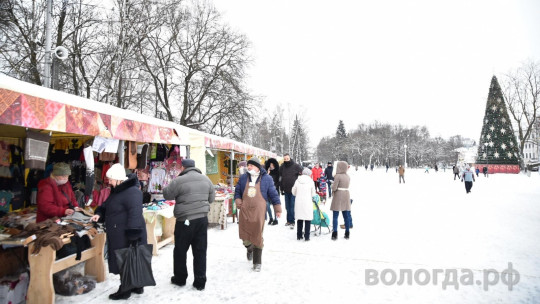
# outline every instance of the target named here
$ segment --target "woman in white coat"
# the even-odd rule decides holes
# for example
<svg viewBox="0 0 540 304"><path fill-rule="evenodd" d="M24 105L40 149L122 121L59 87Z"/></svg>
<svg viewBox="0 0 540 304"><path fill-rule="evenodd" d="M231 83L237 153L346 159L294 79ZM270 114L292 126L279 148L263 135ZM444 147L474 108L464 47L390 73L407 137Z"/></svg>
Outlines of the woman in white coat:
<svg viewBox="0 0 540 304"><path fill-rule="evenodd" d="M312 200L316 193L313 181L311 177L312 171L307 168L303 170L302 175L298 177L292 189L292 193L295 197L295 205L294 209L297 222L297 239L302 240L302 231L305 226L304 237L305 241L309 241L311 222L313 218L313 204Z"/></svg>

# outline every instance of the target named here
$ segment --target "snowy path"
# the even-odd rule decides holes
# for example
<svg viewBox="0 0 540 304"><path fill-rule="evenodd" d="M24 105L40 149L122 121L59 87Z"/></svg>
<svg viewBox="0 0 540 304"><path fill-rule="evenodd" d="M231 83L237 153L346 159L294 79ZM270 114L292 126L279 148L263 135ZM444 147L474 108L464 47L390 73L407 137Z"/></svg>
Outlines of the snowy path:
<svg viewBox="0 0 540 304"><path fill-rule="evenodd" d="M132 295L129 303L178 303L253 303L329 303L347 299L359 303L540 303L540 201L540 177L537 173L530 177L523 175L493 175L486 179L480 175L468 196L461 181L453 181L451 171L424 174L422 170L407 170L405 177L407 183L399 185L396 171L380 169L371 172L361 169L350 172L352 180L351 194L354 201L352 209L354 227L349 240L343 239L344 230L339 230L339 240L330 241L330 235L312 236L310 242L296 241L296 232L284 227L283 219L278 226L265 226L262 273L254 273L245 257L245 250L238 239L238 226L230 221L228 230L210 229L207 270L208 280L205 291L199 292L192 287L192 260L188 258L189 277L187 286L182 288L170 284L173 245L162 248L153 263L156 287L146 288L144 295ZM500 282L485 291L482 285L460 285L457 291L452 284L442 289L446 270L457 269L457 284L464 269L472 269L474 280L483 279L482 269L496 269L499 273L508 267L509 261L521 275L520 281L510 292L507 286ZM411 277L413 283L368 286L365 279L366 269L375 269L380 273L387 268L399 275L401 269L410 269L413 274L422 268L432 274L434 269L444 269L444 273L438 274L436 283L432 277L427 285L421 286ZM119 278L110 274L106 282L98 284L95 290L86 295L67 297L57 296L57 303L102 303L108 301L108 295L118 288Z"/></svg>

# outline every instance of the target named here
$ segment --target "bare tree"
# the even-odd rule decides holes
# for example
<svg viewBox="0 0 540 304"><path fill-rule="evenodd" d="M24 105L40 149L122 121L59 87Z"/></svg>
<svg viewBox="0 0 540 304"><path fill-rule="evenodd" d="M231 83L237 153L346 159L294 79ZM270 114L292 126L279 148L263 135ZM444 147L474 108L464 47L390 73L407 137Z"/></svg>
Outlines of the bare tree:
<svg viewBox="0 0 540 304"><path fill-rule="evenodd" d="M3 1L2 16L10 26L3 26L0 28L1 34L4 40L0 45L0 69L10 76L36 84L41 85L42 79L40 63L44 55L43 43L44 41L44 23L45 1L32 0L32 1L19 0Z"/></svg>
<svg viewBox="0 0 540 304"><path fill-rule="evenodd" d="M538 115L538 110L540 106L540 62L528 61L514 71L507 74L503 82L502 89L503 93L508 105L509 112L515 123L517 129L519 144L520 154L523 155L524 146L534 128Z"/></svg>

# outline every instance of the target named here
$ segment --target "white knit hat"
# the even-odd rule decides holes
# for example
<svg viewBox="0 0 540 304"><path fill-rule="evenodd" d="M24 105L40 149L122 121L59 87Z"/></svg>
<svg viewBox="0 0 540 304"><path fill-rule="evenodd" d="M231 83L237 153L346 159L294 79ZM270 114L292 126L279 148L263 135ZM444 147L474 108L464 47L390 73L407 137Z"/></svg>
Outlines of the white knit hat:
<svg viewBox="0 0 540 304"><path fill-rule="evenodd" d="M106 173L106 177L110 179L113 179L123 181L128 179L125 172L125 168L119 163L115 163L117 164L112 165Z"/></svg>

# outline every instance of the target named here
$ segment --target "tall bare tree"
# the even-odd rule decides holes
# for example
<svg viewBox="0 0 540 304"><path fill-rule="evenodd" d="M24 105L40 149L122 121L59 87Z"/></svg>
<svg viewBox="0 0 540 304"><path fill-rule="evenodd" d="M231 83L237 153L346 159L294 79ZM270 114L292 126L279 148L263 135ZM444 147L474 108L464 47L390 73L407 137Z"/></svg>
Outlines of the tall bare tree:
<svg viewBox="0 0 540 304"><path fill-rule="evenodd" d="M4 22L9 25L0 27L0 36L2 36L4 41L0 44L0 69L6 74L16 78L40 85L42 84L42 79L40 63L44 55L44 23L45 1L41 0L12 0L3 2L2 14Z"/></svg>
<svg viewBox="0 0 540 304"><path fill-rule="evenodd" d="M540 103L540 62L529 60L520 67L515 70L508 73L502 83L502 87L503 93L508 105L508 109L517 129L520 154L523 155L523 150L526 142L529 138L534 129L535 123L538 119Z"/></svg>

